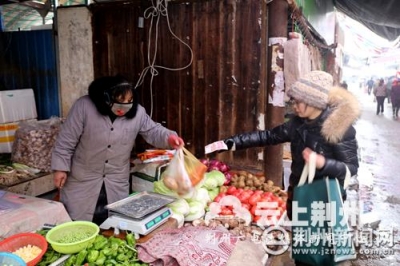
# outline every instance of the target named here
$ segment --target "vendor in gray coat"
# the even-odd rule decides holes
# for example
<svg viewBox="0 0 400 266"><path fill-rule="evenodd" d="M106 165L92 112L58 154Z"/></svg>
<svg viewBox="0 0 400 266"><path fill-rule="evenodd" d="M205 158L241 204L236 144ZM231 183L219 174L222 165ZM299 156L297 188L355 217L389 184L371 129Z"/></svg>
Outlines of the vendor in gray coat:
<svg viewBox="0 0 400 266"><path fill-rule="evenodd" d="M155 147L165 149L182 147L185 142L174 132L153 121L147 114L145 110L138 102L136 92L127 80L119 76L110 76L96 79L89 86L88 95L79 98L72 106L58 136L53 150L51 166L53 171L55 187L60 188L60 199L64 204L72 220L86 220L101 224L108 216L104 206L128 197L129 191L130 154L134 146L136 137L140 134L146 142Z"/></svg>

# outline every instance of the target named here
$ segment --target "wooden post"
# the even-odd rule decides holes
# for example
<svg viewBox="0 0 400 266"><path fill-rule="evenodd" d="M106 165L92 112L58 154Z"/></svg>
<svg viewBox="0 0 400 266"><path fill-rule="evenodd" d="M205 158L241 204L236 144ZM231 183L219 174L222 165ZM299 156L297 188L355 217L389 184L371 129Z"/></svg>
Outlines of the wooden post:
<svg viewBox="0 0 400 266"><path fill-rule="evenodd" d="M283 43L287 40L288 2L285 0L274 0L268 4L268 12L269 16L268 23L268 82L268 99L266 119L266 130L271 129L278 125L283 124L285 112L284 103L283 55ZM283 145L275 145L273 146L267 146L265 150L265 170L268 179L272 180L276 185L281 186L282 184L283 168Z"/></svg>

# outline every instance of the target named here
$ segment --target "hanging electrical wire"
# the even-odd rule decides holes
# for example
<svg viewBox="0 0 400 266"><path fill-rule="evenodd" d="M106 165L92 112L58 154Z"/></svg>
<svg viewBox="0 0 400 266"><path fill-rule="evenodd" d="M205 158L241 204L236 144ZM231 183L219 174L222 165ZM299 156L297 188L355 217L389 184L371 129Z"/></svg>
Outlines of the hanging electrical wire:
<svg viewBox="0 0 400 266"><path fill-rule="evenodd" d="M162 69L173 71L179 71L188 68L192 64L193 60L193 52L190 46L180 38L174 34L171 28L169 19L168 14L168 0L152 0L152 6L146 9L144 13L144 19L150 19L150 24L148 42L147 56L148 66L143 69L137 82L135 86L135 89L140 86L143 82L145 77L149 70L151 75L150 82L150 96L151 102L150 113L150 117L152 117L153 107L153 88L152 86L154 77L158 75L158 71L157 68ZM171 68L155 64L155 62L157 57L158 39L159 23L161 16L165 16L168 28L170 33L180 42L189 49L190 53L190 59L188 64L182 67L175 68ZM154 47L152 47L152 43L153 25L155 22L155 34Z"/></svg>

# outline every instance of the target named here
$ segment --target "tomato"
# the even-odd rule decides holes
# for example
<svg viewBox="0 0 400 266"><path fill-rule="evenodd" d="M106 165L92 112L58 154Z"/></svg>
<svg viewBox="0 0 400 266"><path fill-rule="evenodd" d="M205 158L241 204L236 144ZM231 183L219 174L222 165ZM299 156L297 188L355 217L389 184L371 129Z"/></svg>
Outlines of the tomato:
<svg viewBox="0 0 400 266"><path fill-rule="evenodd" d="M238 197L239 200L243 203L248 203L248 201L251 196L251 194L247 191L243 191Z"/></svg>
<svg viewBox="0 0 400 266"><path fill-rule="evenodd" d="M241 188L238 188L237 191L239 191L241 193L245 190Z"/></svg>
<svg viewBox="0 0 400 266"><path fill-rule="evenodd" d="M233 213L232 209L225 207L221 207L221 212L218 214L223 215L233 215Z"/></svg>
<svg viewBox="0 0 400 266"><path fill-rule="evenodd" d="M226 194L227 193L229 195L233 195L234 192L238 190L237 189L235 186L230 186L227 190Z"/></svg>
<svg viewBox="0 0 400 266"><path fill-rule="evenodd" d="M240 197L238 196L240 196L242 192L238 190L234 191L236 192L233 192L232 196L234 196L238 198Z"/></svg>
<svg viewBox="0 0 400 266"><path fill-rule="evenodd" d="M254 194L254 190L248 189L250 190L245 190L245 192L247 192L250 196Z"/></svg>
<svg viewBox="0 0 400 266"><path fill-rule="evenodd" d="M275 195L271 192L269 190L268 192L264 192L262 195L262 197L266 197L270 198Z"/></svg>
<svg viewBox="0 0 400 266"><path fill-rule="evenodd" d="M253 205L250 210L250 213L255 216L256 214L255 215L256 210L260 209L255 205Z"/></svg>
<svg viewBox="0 0 400 266"><path fill-rule="evenodd" d="M260 190L255 190L253 194L256 194L260 195L264 193L264 191Z"/></svg>
<svg viewBox="0 0 400 266"><path fill-rule="evenodd" d="M271 202L271 198L269 197L260 196L262 197L260 198L259 202Z"/></svg>
<svg viewBox="0 0 400 266"><path fill-rule="evenodd" d="M251 209L251 205L248 203L242 203L242 207L247 208L245 209L250 210Z"/></svg>
<svg viewBox="0 0 400 266"><path fill-rule="evenodd" d="M258 222L258 221L261 217L262 216L254 215L253 220L253 222L256 222L254 223Z"/></svg>
<svg viewBox="0 0 400 266"><path fill-rule="evenodd" d="M219 202L220 201L222 197L226 196L226 194L224 193L220 193L214 198L214 202Z"/></svg>
<svg viewBox="0 0 400 266"><path fill-rule="evenodd" d="M259 200L261 199L261 195L259 194L254 193L248 200L248 203L251 205L256 205Z"/></svg>

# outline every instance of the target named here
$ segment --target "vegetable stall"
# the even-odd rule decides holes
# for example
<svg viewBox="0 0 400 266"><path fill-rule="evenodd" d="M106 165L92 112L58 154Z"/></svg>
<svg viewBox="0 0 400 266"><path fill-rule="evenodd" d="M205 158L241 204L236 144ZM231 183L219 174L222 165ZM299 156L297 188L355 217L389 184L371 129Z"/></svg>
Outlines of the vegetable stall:
<svg viewBox="0 0 400 266"><path fill-rule="evenodd" d="M98 226L98 231L68 235L62 235L54 240L52 230L80 221L71 222L68 218L57 220L47 220L50 216L42 213L39 217L44 218L34 225L54 224L34 231L45 237L48 244L36 265L46 266L69 265L149 265L156 263L163 265L235 265L241 260L249 265L264 265L268 257L264 241L266 228L277 224L285 218L286 201L287 195L283 189L268 179L266 174L254 173L238 169L232 169L226 164L215 159L191 159L201 164L187 171L176 172L171 175L172 160L176 157L152 151L152 156L142 156L141 161L150 160L149 164L154 163L164 166L167 159L167 167L160 171L153 171L159 176L153 180L147 180L143 191L135 191L135 183L133 183L134 193L124 200L108 205L110 216L104 223ZM21 231L0 232L4 241L13 235L21 232L32 232L34 228L25 228L27 221L21 221ZM5 199L14 204L27 199L32 201L41 199L30 197L23 199L18 195L5 191ZM60 251L57 246L76 246L87 239L92 238L82 249L71 252ZM201 170L201 178L194 183L190 181L190 171L195 171L197 179ZM137 210L129 209L140 205L143 213L139 215ZM53 206L61 203L47 200ZM252 254L251 262L245 253ZM158 163L156 156L164 156ZM5 251L0 242L0 252ZM188 182L186 186L182 188L182 182ZM136 213L130 217L129 211ZM76 232L69 228L67 232ZM7 223L0 227L7 228ZM142 199L139 203L134 199ZM270 249L278 248L270 245ZM147 227L142 229L138 225Z"/></svg>

